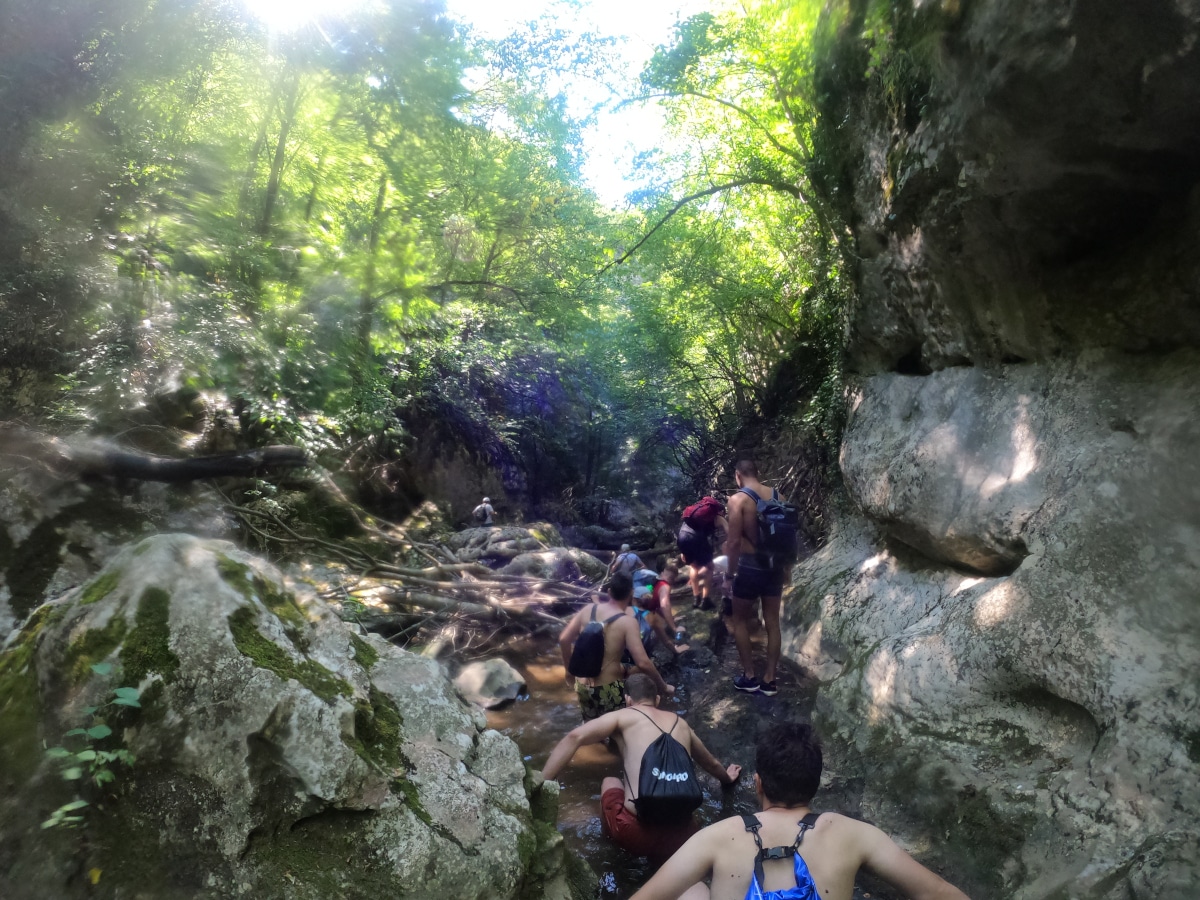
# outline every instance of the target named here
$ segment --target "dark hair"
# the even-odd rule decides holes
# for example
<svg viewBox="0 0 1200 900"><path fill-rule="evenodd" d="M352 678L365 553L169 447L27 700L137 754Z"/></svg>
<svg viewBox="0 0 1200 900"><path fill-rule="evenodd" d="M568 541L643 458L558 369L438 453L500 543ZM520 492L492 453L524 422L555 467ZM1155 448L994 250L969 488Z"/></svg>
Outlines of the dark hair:
<svg viewBox="0 0 1200 900"><path fill-rule="evenodd" d="M618 572L612 575L609 581L608 590L610 596L615 600L623 600L628 599L632 596L633 588L633 582L631 576Z"/></svg>
<svg viewBox="0 0 1200 900"><path fill-rule="evenodd" d="M625 693L631 699L636 702L653 701L658 695L657 687L648 675L639 672L630 675L625 681Z"/></svg>
<svg viewBox="0 0 1200 900"><path fill-rule="evenodd" d="M752 459L745 458L738 461L735 466L735 471L745 477L749 477L757 479L759 476L756 464Z"/></svg>
<svg viewBox="0 0 1200 900"><path fill-rule="evenodd" d="M756 751L756 769L760 779L763 793L770 802L791 807L809 803L819 787L823 761L821 745L813 727L807 723L785 721L771 724L762 730L758 737Z"/></svg>

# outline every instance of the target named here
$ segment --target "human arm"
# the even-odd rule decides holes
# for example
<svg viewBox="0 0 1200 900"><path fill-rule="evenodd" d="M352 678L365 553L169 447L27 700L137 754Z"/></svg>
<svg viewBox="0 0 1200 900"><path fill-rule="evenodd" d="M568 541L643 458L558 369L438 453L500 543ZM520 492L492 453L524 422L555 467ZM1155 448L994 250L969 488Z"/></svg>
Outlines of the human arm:
<svg viewBox="0 0 1200 900"><path fill-rule="evenodd" d="M663 865L647 883L634 894L631 900L677 900L685 891L705 878L713 867L715 840L711 833L722 823L718 823L695 834Z"/></svg>
<svg viewBox="0 0 1200 900"><path fill-rule="evenodd" d="M548 780L555 780L563 768L568 764L579 747L604 741L618 731L619 719L623 711L619 710L601 716L574 729L562 738L552 751L542 771L543 779Z"/></svg>
<svg viewBox="0 0 1200 900"><path fill-rule="evenodd" d="M655 589L658 603L658 614L661 616L667 627L673 633L679 629L674 618L670 600L671 592L671 586L664 582L659 582Z"/></svg>
<svg viewBox="0 0 1200 900"><path fill-rule="evenodd" d="M618 620L614 625L621 628L625 646L636 668L650 677L654 682L661 696L668 697L674 694L675 688L664 681L654 664L647 654L643 645L637 620L633 616L627 615Z"/></svg>
<svg viewBox="0 0 1200 900"><path fill-rule="evenodd" d="M741 501L744 495L736 494L729 500L725 550L725 554L727 558L727 575L731 580L736 572L741 553L742 539L744 528L744 505Z"/></svg>
<svg viewBox="0 0 1200 900"><path fill-rule="evenodd" d="M737 780L740 775L741 767L735 764L725 767L711 753L696 734L692 731L691 744L691 754L694 760L706 771L713 775L724 786L732 786Z"/></svg>
<svg viewBox="0 0 1200 900"><path fill-rule="evenodd" d="M880 829L863 822L854 822L864 854L864 865L874 873L891 884L912 900L969 900L967 895L916 861Z"/></svg>

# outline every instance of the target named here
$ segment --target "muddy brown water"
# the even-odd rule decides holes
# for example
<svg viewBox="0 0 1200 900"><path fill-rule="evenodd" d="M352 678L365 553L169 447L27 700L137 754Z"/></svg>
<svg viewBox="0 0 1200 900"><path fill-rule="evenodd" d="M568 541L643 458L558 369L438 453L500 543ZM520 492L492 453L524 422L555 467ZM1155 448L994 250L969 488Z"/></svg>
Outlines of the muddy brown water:
<svg viewBox="0 0 1200 900"><path fill-rule="evenodd" d="M696 816L701 825L758 808L752 780L755 733L765 720L807 718L815 701L816 685L796 667L782 663L778 677L781 693L773 698L740 694L732 689L731 679L738 672L736 650L711 611L677 610L677 616L687 631L693 650L674 661L668 651L658 650L656 660L665 679L676 686L676 696L662 705L683 715L722 764L738 763L745 769L738 785L725 791L708 773L699 772L706 799ZM620 849L603 835L599 818L599 787L605 776L620 776L620 759L601 744L581 748L560 776L559 830L563 833L568 851L586 860L599 878L599 895L607 900L621 900L628 897L654 873L651 864ZM487 712L489 725L513 738L534 770L541 769L558 740L582 721L574 691L566 686L557 642L546 638L513 644L504 655L525 677L529 695L503 709ZM761 630L753 636L756 656L761 662L764 641ZM855 898L870 898L873 894L856 891Z"/></svg>

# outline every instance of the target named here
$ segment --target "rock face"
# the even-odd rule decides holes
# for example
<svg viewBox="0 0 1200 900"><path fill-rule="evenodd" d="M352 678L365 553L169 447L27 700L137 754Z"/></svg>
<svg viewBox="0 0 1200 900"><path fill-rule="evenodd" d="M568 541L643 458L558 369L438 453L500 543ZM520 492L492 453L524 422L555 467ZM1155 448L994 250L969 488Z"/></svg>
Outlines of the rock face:
<svg viewBox="0 0 1200 900"><path fill-rule="evenodd" d="M864 811L975 896L1044 900L1140 900L1194 897L1200 880L1196 835L1200 804L1200 604L1200 281L1198 176L1200 155L1200 10L1173 2L1046 4L988 1L898 8L896 34L938 49L927 65L928 93L904 108L874 80L829 93L827 121L848 122L858 152L845 174L854 199L847 207L861 261L851 327L853 383L840 463L850 500L828 545L798 568L786 613L785 652L825 681L817 701L820 724L860 773ZM852 22L844 31L848 59L863 30Z"/></svg>
<svg viewBox="0 0 1200 900"><path fill-rule="evenodd" d="M0 713L5 723L0 748L0 893L7 897L430 897L513 898L570 897L559 836L550 822L536 819L530 805L552 809L554 799L528 777L517 747L462 703L436 663L405 652L377 638L354 636L318 599L290 594L271 567L223 542L166 534L126 548L89 584L41 607L0 654ZM96 749L127 748L137 756L133 767L113 766L117 780L105 789L83 785L90 802L81 831L39 830L39 823L73 794L39 748L81 740L65 733L101 719L114 730ZM141 690L140 710L107 706L91 717L87 708L104 704L121 685ZM81 872L98 872L95 888Z"/></svg>

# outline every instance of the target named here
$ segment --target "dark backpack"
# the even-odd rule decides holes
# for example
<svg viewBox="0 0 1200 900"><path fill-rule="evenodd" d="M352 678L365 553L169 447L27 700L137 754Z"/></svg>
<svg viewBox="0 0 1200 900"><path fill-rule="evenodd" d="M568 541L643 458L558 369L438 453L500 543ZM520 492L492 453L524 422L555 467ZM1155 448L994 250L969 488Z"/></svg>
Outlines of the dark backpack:
<svg viewBox="0 0 1200 900"><path fill-rule="evenodd" d="M480 522L486 521L488 514L485 505L481 504L475 508L473 512L475 519Z"/></svg>
<svg viewBox="0 0 1200 900"><path fill-rule="evenodd" d="M777 491L772 490L772 497L764 500L748 488L741 488L740 492L749 495L756 503L758 533L755 549L757 555L769 568L774 569L794 563L799 555L799 509L795 505L779 500Z"/></svg>
<svg viewBox="0 0 1200 900"><path fill-rule="evenodd" d="M622 616L623 612L613 616L601 623L596 620L597 604L593 604L590 619L576 640L566 670L575 677L593 678L599 675L602 669L605 646L605 627Z"/></svg>
<svg viewBox="0 0 1200 900"><path fill-rule="evenodd" d="M697 532L706 533L714 531L717 517L725 515L725 507L717 498L706 496L696 503L684 509L682 517L684 523Z"/></svg>
<svg viewBox="0 0 1200 900"><path fill-rule="evenodd" d="M637 795L634 799L638 820L651 825L674 825L686 823L693 812L703 801L703 793L697 779L692 759L684 747L670 735L679 720L678 715L670 733L659 728L660 735L644 752L640 766ZM645 717L658 727L652 718L642 712Z"/></svg>

